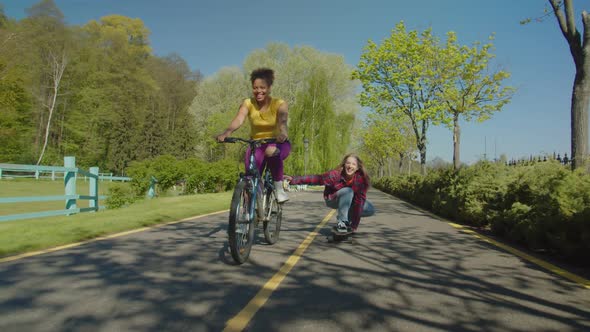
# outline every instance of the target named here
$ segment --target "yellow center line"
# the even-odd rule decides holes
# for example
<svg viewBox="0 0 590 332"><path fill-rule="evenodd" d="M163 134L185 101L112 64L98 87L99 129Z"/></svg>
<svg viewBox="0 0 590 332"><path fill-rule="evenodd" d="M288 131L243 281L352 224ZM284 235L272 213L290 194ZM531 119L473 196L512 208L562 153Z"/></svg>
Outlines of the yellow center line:
<svg viewBox="0 0 590 332"><path fill-rule="evenodd" d="M315 237L319 234L319 230L328 222L335 212L333 209L322 221L306 238L295 251L287 260L281 268L262 288L238 314L228 321L224 330L226 332L242 331L247 325L256 313L267 301L271 295L278 287L287 275L300 259L307 248L313 241Z"/></svg>
<svg viewBox="0 0 590 332"><path fill-rule="evenodd" d="M526 260L544 268L571 281L579 284L588 289L590 289L590 281L584 278L570 272L564 270L552 264L525 253L519 250L494 240L486 236L480 234L472 230L466 228L461 225L453 223L448 223L452 226L476 237L484 241L489 243Z"/></svg>
<svg viewBox="0 0 590 332"><path fill-rule="evenodd" d="M62 250L69 248L76 247L85 244L104 240L119 237L152 229L165 226L179 223L184 222L189 220L198 219L208 216L217 214L229 211L227 210L223 210L202 215L190 217L179 220L174 221L136 229L121 232L104 236L94 238L90 240L68 244L41 250L29 252L12 256L9 256L4 258L0 258L0 263L4 263L6 262L13 261L25 258Z"/></svg>

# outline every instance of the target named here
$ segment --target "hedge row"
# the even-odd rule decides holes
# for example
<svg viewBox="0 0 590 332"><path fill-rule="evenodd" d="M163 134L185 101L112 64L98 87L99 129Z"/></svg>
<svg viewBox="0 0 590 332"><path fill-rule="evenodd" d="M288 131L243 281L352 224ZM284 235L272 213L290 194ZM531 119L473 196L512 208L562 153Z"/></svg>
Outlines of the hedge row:
<svg viewBox="0 0 590 332"><path fill-rule="evenodd" d="M525 245L534 250L546 250L562 255L566 258L588 264L590 253L590 175L581 171L574 172L556 162L545 162L532 165L511 167L489 162L480 162L472 166L455 171L451 169L433 171L425 176L416 175L381 178L374 182L374 187L394 195L456 222L489 229L495 234Z"/></svg>
<svg viewBox="0 0 590 332"><path fill-rule="evenodd" d="M194 158L183 160L179 160L170 155L164 155L155 158L133 163L127 168L127 175L132 178L131 186L114 186L110 191L106 207L115 208L127 205L137 199L146 195L153 176L157 181L158 192L164 192L176 185L180 186L183 190L183 194L220 192L232 189L238 177L240 166L243 171L243 165L236 161L223 160L218 162L210 163Z"/></svg>

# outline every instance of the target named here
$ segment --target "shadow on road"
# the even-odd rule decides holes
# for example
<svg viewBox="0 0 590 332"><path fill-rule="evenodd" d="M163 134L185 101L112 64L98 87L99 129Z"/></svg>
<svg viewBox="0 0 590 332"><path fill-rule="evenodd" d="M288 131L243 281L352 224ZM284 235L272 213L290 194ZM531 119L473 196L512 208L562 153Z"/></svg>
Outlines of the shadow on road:
<svg viewBox="0 0 590 332"><path fill-rule="evenodd" d="M247 329L253 331L290 331L307 330L350 331L366 330L375 331L517 331L530 330L581 331L590 329L590 305L588 291L524 262L524 268L515 269L513 256L455 230L413 209L405 203L377 191L371 191L369 197L377 208L377 215L363 219L358 233L351 242L334 244L325 240L333 221L327 225L269 301L256 315ZM62 251L0 265L0 330L5 331L221 331L226 322L241 310L279 269L302 241L330 210L325 207L320 192L294 194L285 209L280 241L274 246L255 244L248 263L238 266L233 263L227 247L227 213L158 228L129 236L92 243Z"/></svg>

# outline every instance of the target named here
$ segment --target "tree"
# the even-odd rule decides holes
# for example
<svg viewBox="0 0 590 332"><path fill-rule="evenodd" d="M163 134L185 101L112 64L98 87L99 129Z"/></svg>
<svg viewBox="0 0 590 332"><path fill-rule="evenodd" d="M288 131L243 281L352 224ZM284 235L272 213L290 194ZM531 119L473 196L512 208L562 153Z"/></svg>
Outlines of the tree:
<svg viewBox="0 0 590 332"><path fill-rule="evenodd" d="M577 29L574 9L573 0L548 0L552 8L560 29L568 44L576 69L571 100L571 157L573 169L589 167L588 154L588 109L590 106L590 16L586 11L582 11L581 17L582 17L583 34Z"/></svg>
<svg viewBox="0 0 590 332"><path fill-rule="evenodd" d="M100 153L95 153L93 157L103 156L106 161L97 160L104 164L106 168L120 172L132 161L147 153L142 150L148 138L141 129L146 128L145 122L159 117L149 117L149 112L155 111L150 102L155 101L150 96L157 94L158 85L146 67L151 54L151 48L149 44L149 31L140 19L134 19L118 15L103 16L99 21L91 21L84 27L88 40L83 56L87 60L79 63L81 72L87 74L83 79L83 97L88 99L88 104L78 106L80 110L92 114L83 119L85 125L96 131L92 134L93 146L98 143Z"/></svg>
<svg viewBox="0 0 590 332"><path fill-rule="evenodd" d="M197 92L197 85L202 75L198 72L192 72L185 60L176 54L172 54L162 58L156 57L150 58L147 64L148 69L158 86L156 93L150 97L150 105L157 114L151 115L157 118L161 138L153 142L158 145L158 149L167 153L184 159L195 155L194 149L196 132L194 124L188 110ZM157 127L151 124L152 129Z"/></svg>
<svg viewBox="0 0 590 332"><path fill-rule="evenodd" d="M23 63L23 59L18 51L20 45L25 43L18 39L17 23L5 16L3 6L0 4L0 142L0 158L2 162L26 164L31 162L34 158L30 151L34 125L34 117L31 111L31 100L30 89L27 83L27 66Z"/></svg>
<svg viewBox="0 0 590 332"><path fill-rule="evenodd" d="M42 0L27 10L28 17L20 21L8 19L0 4L0 142L0 160L25 164L37 162L50 163L60 162L65 154L76 155L78 164L84 167L98 165L101 169L122 172L131 161L167 153L183 157L194 156L194 126L188 108L196 93L196 84L201 75L190 71L183 59L174 55L163 58L153 57L149 43L149 32L141 20L115 15L107 16L82 26L66 26L63 15L53 0Z"/></svg>
<svg viewBox="0 0 590 332"><path fill-rule="evenodd" d="M16 34L13 30L11 26L10 21L4 12L3 5L0 4L0 80L4 78L7 74L11 66L11 58L14 58L14 55L9 52L15 50L16 38Z"/></svg>
<svg viewBox="0 0 590 332"><path fill-rule="evenodd" d="M370 40L364 50L357 68L353 73L353 77L361 81L363 89L360 95L360 104L369 107L380 113L389 114L395 117L407 116L416 137L416 146L420 155L421 170L424 175L426 171L426 135L430 124L440 124L442 106L436 95L439 89L441 70L437 63L438 40L432 35L431 29L427 29L420 34L416 31L407 32L404 23L400 21L389 36L379 45Z"/></svg>
<svg viewBox="0 0 590 332"><path fill-rule="evenodd" d="M457 45L457 38L455 32L448 32L446 46L439 53L442 64L441 79L438 96L447 108L442 120L445 125L453 129L453 165L455 170L460 167L460 127L459 120L462 116L467 122L475 118L479 122L489 119L493 113L501 110L504 105L510 101L514 90L512 87L502 87L502 82L511 75L506 71L500 70L493 72L488 72L490 59L495 56L490 52L494 44L490 42L482 46L477 42L471 47Z"/></svg>
<svg viewBox="0 0 590 332"><path fill-rule="evenodd" d="M369 113L360 134L361 144L360 149L362 154L367 157L367 164L376 166L376 170L377 176L381 177L385 176L385 167L388 167L387 176L391 176L393 173L390 166L394 158L399 158L399 166L401 172L401 165L403 157L415 147L414 136L409 125L398 118L387 115L376 113Z"/></svg>
<svg viewBox="0 0 590 332"><path fill-rule="evenodd" d="M195 152L198 157L210 162L217 161L226 157L241 158L236 149L240 147L236 144L218 144L213 138L227 127L231 120L235 116L242 101L246 98L249 90L248 82L242 70L236 67L227 67L198 83L196 95L189 108L189 112L193 117L196 129L196 143ZM245 125L233 134L246 138L248 131L248 126Z"/></svg>
<svg viewBox="0 0 590 332"><path fill-rule="evenodd" d="M51 123L56 105L57 98L60 91L60 86L64 72L66 68L68 61L65 50L61 50L61 54L57 55L50 51L48 55L50 59L48 60L51 70L49 74L50 86L49 94L47 96L47 103L43 102L43 106L48 109L47 123L45 127L45 133L42 148L37 161L37 166L41 163L47 146L51 127Z"/></svg>
<svg viewBox="0 0 590 332"><path fill-rule="evenodd" d="M292 142L304 142L304 138L308 140L308 158L309 164L307 169L303 163L306 151L303 144L294 144L291 160L286 167L291 173L302 173L306 168L308 172L322 172L335 166L347 149L352 127L354 116L350 117L345 114L337 114L334 110L334 101L328 87L328 77L325 71L319 70L309 76L307 83L307 90L301 91L297 97L298 102L290 108L290 118L289 135Z"/></svg>
<svg viewBox="0 0 590 332"><path fill-rule="evenodd" d="M38 164L43 160L50 138L56 136L51 124L57 107L63 77L67 66L69 55L69 34L64 22L64 17L62 13L52 0L44 0L26 10L28 16L24 21L22 25L24 41L19 47L19 51L29 66L28 70L32 78L32 92L36 100L34 107L37 114L36 120L37 129L35 143Z"/></svg>

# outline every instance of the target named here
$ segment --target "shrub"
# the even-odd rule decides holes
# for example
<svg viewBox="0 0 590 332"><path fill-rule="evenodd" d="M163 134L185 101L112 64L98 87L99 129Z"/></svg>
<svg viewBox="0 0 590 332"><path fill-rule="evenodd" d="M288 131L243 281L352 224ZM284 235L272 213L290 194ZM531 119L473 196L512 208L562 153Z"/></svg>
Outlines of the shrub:
<svg viewBox="0 0 590 332"><path fill-rule="evenodd" d="M382 178L374 181L375 187L418 205L457 222L469 224L479 227L489 227L496 234L528 246L529 248L549 250L579 261L590 261L587 256L590 251L590 176L582 171L573 172L556 162L545 162L513 167L483 161L456 171L449 169L440 169L432 172L426 176L417 175Z"/></svg>
<svg viewBox="0 0 590 332"><path fill-rule="evenodd" d="M146 194L149 188L150 184L151 176L153 176L152 163L152 159L148 159L140 162L138 161L131 162L129 167L126 170L126 172L132 179L130 183L132 188L134 192L137 197L141 197Z"/></svg>
<svg viewBox="0 0 590 332"><path fill-rule="evenodd" d="M116 183L110 186L108 192L108 196L106 200L106 207L109 209L114 209L126 206L132 204L136 200L136 196L133 190L129 185Z"/></svg>
<svg viewBox="0 0 590 332"><path fill-rule="evenodd" d="M180 169L178 160L174 156L170 155L164 155L154 158L150 165L152 175L157 179L158 183L159 190L163 192L173 187L176 183L182 179L182 173Z"/></svg>

